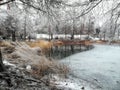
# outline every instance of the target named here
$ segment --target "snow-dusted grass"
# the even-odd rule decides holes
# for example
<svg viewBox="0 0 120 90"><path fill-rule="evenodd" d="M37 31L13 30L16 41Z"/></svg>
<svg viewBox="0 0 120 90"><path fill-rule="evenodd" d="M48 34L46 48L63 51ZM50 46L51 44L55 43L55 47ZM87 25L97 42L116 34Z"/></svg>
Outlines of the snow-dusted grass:
<svg viewBox="0 0 120 90"><path fill-rule="evenodd" d="M4 61L4 64L7 65L12 66L17 65L15 66L19 68L23 68L25 69L29 72L34 76L40 78L48 75L49 76L51 74L57 74L61 76L61 75L65 77L69 72L69 68L65 65L57 61L53 60L50 59L50 60L43 55L41 53L41 49L40 47L36 47L32 48L24 42L14 42L14 46L15 50L11 53L4 53L4 56L7 61Z"/></svg>

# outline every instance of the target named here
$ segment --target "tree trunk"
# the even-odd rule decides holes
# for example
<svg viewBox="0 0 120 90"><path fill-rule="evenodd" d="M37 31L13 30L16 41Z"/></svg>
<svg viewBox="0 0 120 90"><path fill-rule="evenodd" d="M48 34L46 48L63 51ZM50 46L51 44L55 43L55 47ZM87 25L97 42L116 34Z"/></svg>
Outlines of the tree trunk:
<svg viewBox="0 0 120 90"><path fill-rule="evenodd" d="M5 70L5 68L2 60L2 56L1 47L0 49L0 72L6 71Z"/></svg>
<svg viewBox="0 0 120 90"><path fill-rule="evenodd" d="M12 31L12 41L16 41L15 31Z"/></svg>

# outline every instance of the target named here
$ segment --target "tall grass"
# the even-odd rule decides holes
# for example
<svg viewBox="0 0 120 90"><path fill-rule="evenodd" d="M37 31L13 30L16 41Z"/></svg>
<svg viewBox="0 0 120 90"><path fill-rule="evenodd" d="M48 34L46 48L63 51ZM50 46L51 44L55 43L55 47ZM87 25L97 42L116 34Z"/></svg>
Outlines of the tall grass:
<svg viewBox="0 0 120 90"><path fill-rule="evenodd" d="M32 66L33 68L32 69L32 73L31 71L32 75L33 75L38 78L40 78L46 75L53 74L55 74L65 76L69 73L69 68L65 65L56 61L52 60L40 60L39 63Z"/></svg>

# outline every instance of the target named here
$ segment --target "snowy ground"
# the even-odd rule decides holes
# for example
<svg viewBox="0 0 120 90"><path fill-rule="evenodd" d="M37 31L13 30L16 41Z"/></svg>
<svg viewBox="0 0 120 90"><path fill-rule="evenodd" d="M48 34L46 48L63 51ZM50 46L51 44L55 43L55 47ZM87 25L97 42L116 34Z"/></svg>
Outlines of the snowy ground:
<svg viewBox="0 0 120 90"><path fill-rule="evenodd" d="M120 46L116 46L102 45L95 45L95 48L89 51L84 52L73 55L62 60L62 62L69 64L73 72L71 73L74 78L73 82L76 84L77 81L78 85L79 86L74 86L74 84L70 85L72 86L72 90L81 90L79 89L82 85L85 89L82 90L120 90ZM76 77L76 81L75 79Z"/></svg>

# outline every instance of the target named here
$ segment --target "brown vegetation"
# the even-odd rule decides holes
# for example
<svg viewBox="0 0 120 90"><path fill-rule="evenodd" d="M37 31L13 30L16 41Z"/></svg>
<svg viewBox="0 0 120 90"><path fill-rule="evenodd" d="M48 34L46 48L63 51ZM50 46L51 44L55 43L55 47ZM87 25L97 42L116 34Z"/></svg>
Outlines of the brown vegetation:
<svg viewBox="0 0 120 90"><path fill-rule="evenodd" d="M31 47L40 47L42 49L47 49L51 48L53 44L51 42L43 40L40 40L32 42L27 42L27 44Z"/></svg>
<svg viewBox="0 0 120 90"><path fill-rule="evenodd" d="M109 41L103 40L95 40L97 41L92 41L91 43L101 44L105 44Z"/></svg>
<svg viewBox="0 0 120 90"><path fill-rule="evenodd" d="M0 41L0 47L13 47L11 43L7 41Z"/></svg>
<svg viewBox="0 0 120 90"><path fill-rule="evenodd" d="M61 46L65 44L61 41L58 40L52 43L54 44L52 45L57 46Z"/></svg>
<svg viewBox="0 0 120 90"><path fill-rule="evenodd" d="M31 70L30 71L33 76L41 78L42 77L46 75L52 74L56 74L66 76L69 71L69 68L65 65L58 62L54 60L50 60L46 58L46 57L41 54L41 49L39 47L35 47L41 45L43 47L42 45L45 45L43 44L45 42L46 44L46 41L41 41L42 43L38 42L34 43L36 44L32 43L30 48L25 42L17 42L11 43L7 44L9 43L2 45L4 46L3 52L4 54L4 58L9 61L13 64L15 64L20 67L24 67L23 66L27 67L27 65L30 65L31 66ZM9 45L11 45L14 44L14 49L9 48ZM11 53L6 52L6 50L11 50ZM49 46L50 44L51 46L51 44L47 42Z"/></svg>
<svg viewBox="0 0 120 90"><path fill-rule="evenodd" d="M27 42L26 42L30 47L35 48L36 47L40 47L41 48L41 52L44 54L48 54L48 50L49 52L53 46L61 46L65 44L61 41L56 40L58 41L51 41L41 40L37 40L39 41Z"/></svg>
<svg viewBox="0 0 120 90"><path fill-rule="evenodd" d="M40 60L38 64L35 64L31 67L33 67L32 70L32 75L36 77L40 78L46 75L55 74L62 76L66 76L68 74L69 70L69 68L65 65L61 63L56 62L58 61L50 60L45 61L47 60Z"/></svg>
<svg viewBox="0 0 120 90"><path fill-rule="evenodd" d="M53 45L52 42L47 41L43 40L37 40L39 41L27 42L26 42L30 47L35 48L36 47L40 47L43 54L47 53Z"/></svg>

